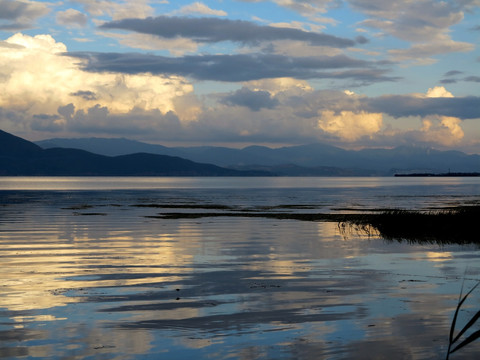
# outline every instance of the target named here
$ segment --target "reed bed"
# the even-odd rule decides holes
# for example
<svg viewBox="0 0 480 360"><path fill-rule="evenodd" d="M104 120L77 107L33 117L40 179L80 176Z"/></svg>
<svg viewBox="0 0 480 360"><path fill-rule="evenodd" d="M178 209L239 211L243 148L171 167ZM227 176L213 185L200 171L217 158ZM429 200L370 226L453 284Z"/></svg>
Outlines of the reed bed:
<svg viewBox="0 0 480 360"><path fill-rule="evenodd" d="M339 228L344 234L351 231L369 235L378 235L388 240L445 244L463 244L480 243L478 224L480 220L480 206L464 206L440 210L425 211L396 209L376 210L367 212L343 214L333 213L308 213L265 211L260 211L256 209L245 209L238 211L228 208L219 208L212 206L206 210L216 209L216 212L167 212L149 216L149 218L170 219L214 217L257 217L281 219L289 219L303 221L330 221L339 223Z"/></svg>
<svg viewBox="0 0 480 360"><path fill-rule="evenodd" d="M451 209L431 211L390 210L375 214L361 214L347 215L341 223L346 224L354 228L355 230L369 234L377 233L384 238L390 240L417 242L445 243L446 244L455 243L459 244L476 243L480 243L478 228L478 223L480 219L480 206L466 206Z"/></svg>

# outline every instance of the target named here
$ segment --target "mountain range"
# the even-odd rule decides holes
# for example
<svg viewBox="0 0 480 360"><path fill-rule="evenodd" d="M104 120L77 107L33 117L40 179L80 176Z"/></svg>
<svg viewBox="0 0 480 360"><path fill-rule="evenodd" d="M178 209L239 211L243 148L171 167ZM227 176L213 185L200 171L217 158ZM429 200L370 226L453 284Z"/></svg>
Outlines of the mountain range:
<svg viewBox="0 0 480 360"><path fill-rule="evenodd" d="M123 156L138 152L170 156L174 156L196 162L207 163L226 168L245 171L258 171L275 175L292 176L390 176L397 173L410 173L414 172L429 173L467 172L480 172L480 155L469 155L459 151L441 151L424 147L413 147L403 146L390 149L377 149L347 150L333 146L319 143L304 145L275 148L271 148L263 146L251 146L240 149L208 146L194 147L170 147L145 143L123 138L78 138L76 139L51 139L35 142L39 146L46 149L53 148L74 148L108 156Z"/></svg>
<svg viewBox="0 0 480 360"><path fill-rule="evenodd" d="M205 146L199 147L169 147L120 138L48 139L34 143L0 130L0 176L22 175L63 176L273 176L390 176L396 174L423 173L471 173L480 171L480 155L470 155L457 151L441 151L428 148L403 146L391 149L379 149L347 150L321 143L275 148L260 146L251 146L241 149Z"/></svg>
<svg viewBox="0 0 480 360"><path fill-rule="evenodd" d="M106 156L79 149L63 148L54 148L44 149L33 143L8 133L0 130L0 176L14 176L18 175L29 176L246 176L265 175L265 172L257 171L243 171L224 168L210 164L202 164L177 157L144 153L137 153L118 156Z"/></svg>

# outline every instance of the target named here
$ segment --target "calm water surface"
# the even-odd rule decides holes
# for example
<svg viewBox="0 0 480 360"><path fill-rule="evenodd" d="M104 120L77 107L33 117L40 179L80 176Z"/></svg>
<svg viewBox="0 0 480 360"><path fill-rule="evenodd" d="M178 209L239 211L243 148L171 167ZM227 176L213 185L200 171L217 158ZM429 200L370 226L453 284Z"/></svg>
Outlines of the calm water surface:
<svg viewBox="0 0 480 360"><path fill-rule="evenodd" d="M480 252L477 246L417 244L385 240L379 237L340 231L337 223L221 216L230 212L354 212L390 208L435 209L480 202L480 178L0 178L0 358L97 359L435 359L445 357L450 324L463 280L467 289L480 280ZM477 311L480 295L474 291L459 319L462 324ZM451 359L477 359L480 346L474 343L452 355ZM209 213L217 216L167 219L160 216L171 213Z"/></svg>

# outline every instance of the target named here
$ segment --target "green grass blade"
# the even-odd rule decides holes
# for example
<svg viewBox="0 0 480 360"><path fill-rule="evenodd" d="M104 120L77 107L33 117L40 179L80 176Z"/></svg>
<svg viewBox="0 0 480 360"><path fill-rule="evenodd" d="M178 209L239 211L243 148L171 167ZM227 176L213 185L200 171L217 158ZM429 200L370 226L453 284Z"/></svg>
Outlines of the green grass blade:
<svg viewBox="0 0 480 360"><path fill-rule="evenodd" d="M480 330L477 331L473 333L458 345L451 351L449 352L452 353L453 353L463 347L474 341L479 338L480 338Z"/></svg>

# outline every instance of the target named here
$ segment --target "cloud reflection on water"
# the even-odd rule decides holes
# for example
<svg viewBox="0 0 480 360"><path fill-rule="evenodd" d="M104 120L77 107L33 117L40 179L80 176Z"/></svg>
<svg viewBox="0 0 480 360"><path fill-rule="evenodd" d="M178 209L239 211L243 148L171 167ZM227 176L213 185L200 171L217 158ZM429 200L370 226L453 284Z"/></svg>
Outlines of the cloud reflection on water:
<svg viewBox="0 0 480 360"><path fill-rule="evenodd" d="M129 195L65 193L41 195L27 205L6 200L0 211L1 274L0 331L4 343L0 349L0 358L25 355L51 358L101 356L128 359L144 355L154 356L206 358L210 356L257 359L274 358L316 359L320 357L336 359L389 354L391 358L430 359L444 353L450 317L456 301L458 288L456 277L463 275L464 266L478 262L478 251L463 247L388 243L377 237L352 236L345 240L334 223L254 218L152 219L144 217L160 210L129 206L135 203ZM85 216L71 205L92 204L85 212L107 214L103 216ZM467 250L471 257L463 257Z"/></svg>

